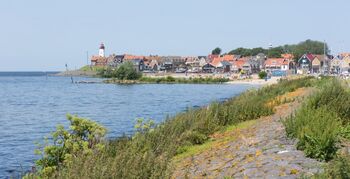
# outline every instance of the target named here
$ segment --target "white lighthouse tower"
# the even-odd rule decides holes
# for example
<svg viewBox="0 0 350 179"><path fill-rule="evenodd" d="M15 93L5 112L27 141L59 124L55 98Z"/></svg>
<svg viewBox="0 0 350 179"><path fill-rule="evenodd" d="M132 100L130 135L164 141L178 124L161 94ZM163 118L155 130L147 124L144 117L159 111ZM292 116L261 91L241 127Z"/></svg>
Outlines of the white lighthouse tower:
<svg viewBox="0 0 350 179"><path fill-rule="evenodd" d="M101 43L99 50L99 56L101 57L105 57L105 47L103 43Z"/></svg>

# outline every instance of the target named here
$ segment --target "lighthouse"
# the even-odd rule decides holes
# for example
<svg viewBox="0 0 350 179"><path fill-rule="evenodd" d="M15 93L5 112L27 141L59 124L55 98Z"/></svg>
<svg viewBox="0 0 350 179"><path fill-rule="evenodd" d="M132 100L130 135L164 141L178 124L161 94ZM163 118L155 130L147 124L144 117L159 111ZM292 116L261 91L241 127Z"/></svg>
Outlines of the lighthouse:
<svg viewBox="0 0 350 179"><path fill-rule="evenodd" d="M99 50L99 56L101 57L105 57L105 47L103 43L101 43Z"/></svg>

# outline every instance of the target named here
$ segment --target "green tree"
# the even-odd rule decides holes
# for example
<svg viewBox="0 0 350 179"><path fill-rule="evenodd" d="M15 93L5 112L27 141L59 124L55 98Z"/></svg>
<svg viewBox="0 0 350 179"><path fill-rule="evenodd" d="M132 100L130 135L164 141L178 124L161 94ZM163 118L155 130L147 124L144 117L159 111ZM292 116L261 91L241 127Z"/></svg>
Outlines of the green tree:
<svg viewBox="0 0 350 179"><path fill-rule="evenodd" d="M258 75L260 79L265 79L263 78L267 77L267 73L265 71L261 71L261 73L260 71Z"/></svg>
<svg viewBox="0 0 350 179"><path fill-rule="evenodd" d="M142 73L137 71L134 67L133 63L131 62L126 62L120 65L112 76L117 78L121 80L134 80L138 79L142 77Z"/></svg>
<svg viewBox="0 0 350 179"><path fill-rule="evenodd" d="M266 54L267 52L267 50L263 48L259 47L257 48L255 48L251 49L251 55L255 56L260 53L262 53Z"/></svg>
<svg viewBox="0 0 350 179"><path fill-rule="evenodd" d="M296 45L289 45L284 46L287 47L286 50L291 52L294 55L295 59L299 59L302 55L307 53L318 54L324 54L324 46L326 47L325 50L327 55L329 53L329 49L327 44L324 44L324 42L310 40L306 40L306 41L301 42Z"/></svg>
<svg viewBox="0 0 350 179"><path fill-rule="evenodd" d="M282 56L280 55L284 53L284 51L283 47L279 46L279 47L272 48L268 50L268 57L271 58L279 58Z"/></svg>
<svg viewBox="0 0 350 179"><path fill-rule="evenodd" d="M215 55L220 55L222 51L221 48L218 47L216 48L213 50L212 49L212 54Z"/></svg>

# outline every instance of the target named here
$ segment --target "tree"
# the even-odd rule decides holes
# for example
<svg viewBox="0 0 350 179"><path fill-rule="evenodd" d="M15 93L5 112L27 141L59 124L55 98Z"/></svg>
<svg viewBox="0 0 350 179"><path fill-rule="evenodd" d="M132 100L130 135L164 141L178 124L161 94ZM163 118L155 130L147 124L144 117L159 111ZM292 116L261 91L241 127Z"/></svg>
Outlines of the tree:
<svg viewBox="0 0 350 179"><path fill-rule="evenodd" d="M258 75L260 79L263 79L267 77L267 73L265 71L261 71L261 73L260 71Z"/></svg>
<svg viewBox="0 0 350 179"><path fill-rule="evenodd" d="M121 80L135 80L141 78L142 74L135 69L133 63L131 62L126 62L124 63L118 67L115 73L115 77Z"/></svg>
<svg viewBox="0 0 350 179"><path fill-rule="evenodd" d="M267 50L263 48L259 47L257 48L255 48L251 49L251 55L255 56L259 54L259 53L263 53L266 54Z"/></svg>
<svg viewBox="0 0 350 179"><path fill-rule="evenodd" d="M280 55L284 53L283 47L279 46L279 47L272 48L268 50L268 52L267 56L270 58L279 58L282 56Z"/></svg>
<svg viewBox="0 0 350 179"><path fill-rule="evenodd" d="M222 51L221 48L218 47L216 48L213 50L212 49L212 54L215 55L220 55Z"/></svg>

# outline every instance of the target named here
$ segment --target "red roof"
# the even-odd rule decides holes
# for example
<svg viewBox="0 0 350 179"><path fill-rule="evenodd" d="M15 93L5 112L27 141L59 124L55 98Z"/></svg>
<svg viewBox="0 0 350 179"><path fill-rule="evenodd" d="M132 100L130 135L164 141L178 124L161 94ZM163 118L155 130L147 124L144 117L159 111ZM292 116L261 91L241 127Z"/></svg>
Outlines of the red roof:
<svg viewBox="0 0 350 179"><path fill-rule="evenodd" d="M269 67L272 66L277 66L288 65L289 63L290 62L286 59L282 58L268 58L265 62L265 66Z"/></svg>
<svg viewBox="0 0 350 179"><path fill-rule="evenodd" d="M293 59L294 57L294 55L292 54L281 54L281 56L285 59Z"/></svg>
<svg viewBox="0 0 350 179"><path fill-rule="evenodd" d="M214 58L211 63L211 65L216 66L222 61L222 59L218 57L216 58Z"/></svg>
<svg viewBox="0 0 350 179"><path fill-rule="evenodd" d="M312 54L306 54L306 57L311 61L316 57Z"/></svg>
<svg viewBox="0 0 350 179"><path fill-rule="evenodd" d="M146 57L142 56L138 56L126 54L124 56L124 60L130 60L139 59L143 59Z"/></svg>
<svg viewBox="0 0 350 179"><path fill-rule="evenodd" d="M211 54L207 56L209 57L208 58L211 60L214 60L212 59L217 58L221 55L215 55Z"/></svg>
<svg viewBox="0 0 350 179"><path fill-rule="evenodd" d="M247 62L244 60L235 60L237 61L233 61L232 64L234 66L237 68L241 68L242 69L244 64Z"/></svg>

